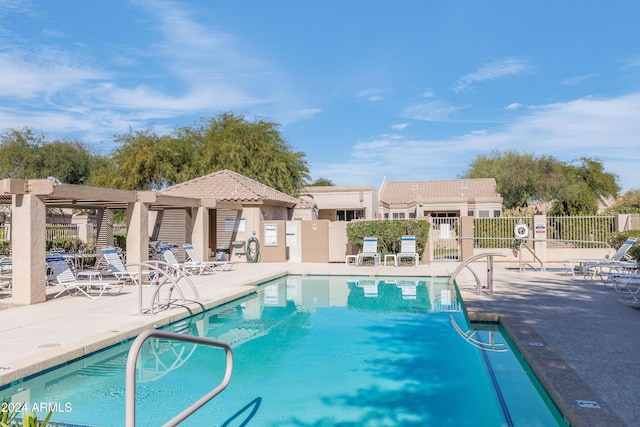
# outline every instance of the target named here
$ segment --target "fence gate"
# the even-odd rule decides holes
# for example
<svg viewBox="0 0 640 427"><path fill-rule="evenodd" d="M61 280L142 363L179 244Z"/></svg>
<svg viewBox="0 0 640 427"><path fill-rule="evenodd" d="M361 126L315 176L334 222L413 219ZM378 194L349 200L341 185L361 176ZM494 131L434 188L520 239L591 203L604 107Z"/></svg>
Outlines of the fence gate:
<svg viewBox="0 0 640 427"><path fill-rule="evenodd" d="M432 248L431 260L436 261L460 261L459 217L432 217L431 220L432 227L428 236L433 243Z"/></svg>

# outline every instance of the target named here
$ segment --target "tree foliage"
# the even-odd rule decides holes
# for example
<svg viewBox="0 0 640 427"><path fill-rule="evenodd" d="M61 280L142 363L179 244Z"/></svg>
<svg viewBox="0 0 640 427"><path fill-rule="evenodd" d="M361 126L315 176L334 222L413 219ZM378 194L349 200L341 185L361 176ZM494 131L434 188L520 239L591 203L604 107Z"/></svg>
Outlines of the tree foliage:
<svg viewBox="0 0 640 427"><path fill-rule="evenodd" d="M99 163L100 157L90 152L83 143L61 140L47 141L46 137L41 133L30 128L7 130L0 134L0 170L3 176L8 176L23 179L37 179L53 176L65 183L76 184L85 184L95 165Z"/></svg>
<svg viewBox="0 0 640 427"><path fill-rule="evenodd" d="M335 185L330 179L322 177L320 177L308 185L311 186L333 186Z"/></svg>
<svg viewBox="0 0 640 427"><path fill-rule="evenodd" d="M214 118L202 119L199 125L177 129L172 135L159 135L151 130L132 132L117 136L115 141L121 144L113 153L110 163L97 173L94 182L100 185L133 190L158 189L224 169L232 170L288 194L294 195L309 179L307 163L303 153L294 151L281 135L277 124L263 120L247 121L243 116L225 113Z"/></svg>
<svg viewBox="0 0 640 427"><path fill-rule="evenodd" d="M488 155L479 155L471 163L463 178L494 178L506 209L523 208L532 202L553 201L551 213L556 215L593 214L597 213L597 202L600 197L616 196L620 189L616 176L605 171L602 163L598 160L585 157L571 163L563 163L550 156L535 156L531 154L508 151L503 152L495 151Z"/></svg>
<svg viewBox="0 0 640 427"><path fill-rule="evenodd" d="M640 189L631 189L625 193L617 199L614 205L607 209L607 212L611 213L634 214L640 214Z"/></svg>

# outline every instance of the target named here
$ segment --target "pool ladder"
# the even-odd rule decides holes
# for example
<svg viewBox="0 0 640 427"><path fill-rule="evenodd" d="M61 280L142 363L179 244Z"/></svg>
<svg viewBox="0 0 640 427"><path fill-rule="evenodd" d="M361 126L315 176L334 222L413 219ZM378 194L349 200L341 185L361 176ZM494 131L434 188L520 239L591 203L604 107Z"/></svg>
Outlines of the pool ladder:
<svg viewBox="0 0 640 427"><path fill-rule="evenodd" d="M448 282L450 286L454 281L457 274L465 268L469 269L473 275L476 281L478 296L482 293L483 288L486 288L489 294L493 295L493 260L495 256L505 257L505 254L493 253L483 253L470 257L458 266L451 275ZM486 287L483 287L482 283L475 271L470 268L469 264L474 261L483 257L487 257L487 283Z"/></svg>
<svg viewBox="0 0 640 427"><path fill-rule="evenodd" d="M148 338L153 337L196 344L201 344L224 349L226 354L226 367L224 376L221 382L208 393L163 425L165 426L176 426L225 389L229 383L231 378L233 367L233 358L231 348L227 343L209 338L189 335L161 330L152 329L143 332L135 339L128 353L126 368L126 427L135 427L136 373L136 367L139 354L143 344Z"/></svg>

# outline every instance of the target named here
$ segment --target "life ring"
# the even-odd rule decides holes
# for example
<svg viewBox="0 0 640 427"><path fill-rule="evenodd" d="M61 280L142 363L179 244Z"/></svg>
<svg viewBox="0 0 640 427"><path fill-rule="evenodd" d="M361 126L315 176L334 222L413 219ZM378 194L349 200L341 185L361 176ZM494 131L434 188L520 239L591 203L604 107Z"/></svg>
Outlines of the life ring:
<svg viewBox="0 0 640 427"><path fill-rule="evenodd" d="M527 225L525 224L517 224L514 229L514 236L519 239L523 239L528 237L529 235L529 229Z"/></svg>

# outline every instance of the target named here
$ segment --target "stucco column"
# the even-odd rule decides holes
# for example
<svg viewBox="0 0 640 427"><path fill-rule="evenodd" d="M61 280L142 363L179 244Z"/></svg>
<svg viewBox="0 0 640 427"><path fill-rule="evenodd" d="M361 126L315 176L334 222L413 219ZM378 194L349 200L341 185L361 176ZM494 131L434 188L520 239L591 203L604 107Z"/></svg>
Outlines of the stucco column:
<svg viewBox="0 0 640 427"><path fill-rule="evenodd" d="M209 261L209 209L204 207L192 208L191 242L200 258L205 261Z"/></svg>
<svg viewBox="0 0 640 427"><path fill-rule="evenodd" d="M459 218L460 224L460 242L461 252L460 261L465 261L474 255L474 217L468 216L463 216Z"/></svg>
<svg viewBox="0 0 640 427"><path fill-rule="evenodd" d="M534 251L536 255L543 264L547 261L547 235L546 222L547 216L543 214L539 214L537 215L533 215L533 230L530 231L534 240Z"/></svg>
<svg viewBox="0 0 640 427"><path fill-rule="evenodd" d="M22 305L39 303L46 301L46 263L45 259L46 251L46 208L44 196L25 194L12 196L12 259L13 267L12 288L13 302Z"/></svg>
<svg viewBox="0 0 640 427"><path fill-rule="evenodd" d="M127 264L136 264L148 261L149 257L149 239L148 230L149 212L147 204L139 201L134 203L129 203L127 209L127 228L126 251L126 260Z"/></svg>

